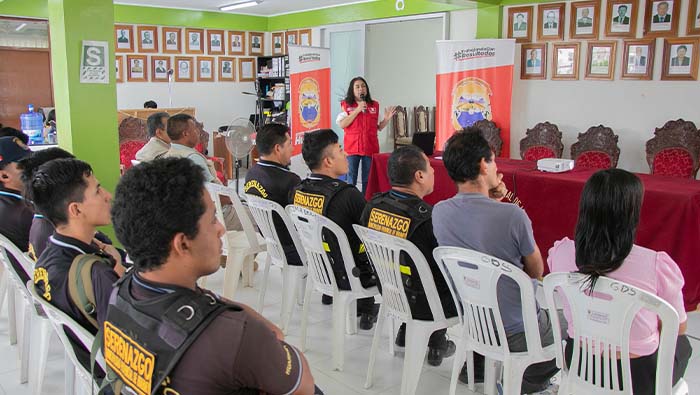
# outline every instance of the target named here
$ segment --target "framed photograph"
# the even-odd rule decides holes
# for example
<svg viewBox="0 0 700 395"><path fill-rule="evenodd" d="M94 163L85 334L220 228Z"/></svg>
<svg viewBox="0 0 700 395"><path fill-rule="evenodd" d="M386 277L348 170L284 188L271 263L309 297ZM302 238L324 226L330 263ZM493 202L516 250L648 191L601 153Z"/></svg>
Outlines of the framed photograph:
<svg viewBox="0 0 700 395"><path fill-rule="evenodd" d="M700 0L689 0L690 4L689 3L688 14L687 27L686 29L687 35L700 35Z"/></svg>
<svg viewBox="0 0 700 395"><path fill-rule="evenodd" d="M193 71L194 62L192 57L175 57L175 71L175 81L180 82L193 82L194 69Z"/></svg>
<svg viewBox="0 0 700 395"><path fill-rule="evenodd" d="M538 43L536 44L523 44L521 47L521 79L546 79L547 49L547 43Z"/></svg>
<svg viewBox="0 0 700 395"><path fill-rule="evenodd" d="M151 56L151 82L168 82L168 71L171 67L171 56Z"/></svg>
<svg viewBox="0 0 700 395"><path fill-rule="evenodd" d="M229 31L228 34L229 38L228 55L246 55L246 37L245 32L241 31Z"/></svg>
<svg viewBox="0 0 700 395"><path fill-rule="evenodd" d="M253 32L249 32L249 45L248 54L252 56L262 56L264 53L264 33Z"/></svg>
<svg viewBox="0 0 700 395"><path fill-rule="evenodd" d="M157 53L159 48L158 45L158 30L157 26L138 26L137 28L138 46L138 52L143 53Z"/></svg>
<svg viewBox="0 0 700 395"><path fill-rule="evenodd" d="M524 7L512 7L508 9L508 31L507 38L516 38L516 43L526 43L532 41L532 24L534 20L534 8L531 6L526 6Z"/></svg>
<svg viewBox="0 0 700 395"><path fill-rule="evenodd" d="M616 41L589 41L587 49L587 58L585 79L611 80L614 78Z"/></svg>
<svg viewBox="0 0 700 395"><path fill-rule="evenodd" d="M285 46L292 45L298 45L299 43L299 31L287 31L286 33L285 31L285 36L286 40L285 41L287 45Z"/></svg>
<svg viewBox="0 0 700 395"><path fill-rule="evenodd" d="M144 55L127 55L126 59L127 61L127 81L132 82L148 82L147 63L147 57Z"/></svg>
<svg viewBox="0 0 700 395"><path fill-rule="evenodd" d="M256 76L255 75L256 73L255 58L238 58L239 68L239 82L250 82L255 81Z"/></svg>
<svg viewBox="0 0 700 395"><path fill-rule="evenodd" d="M181 47L181 28L163 27L162 30L163 43L162 48L162 53L176 54L180 54L182 52Z"/></svg>
<svg viewBox="0 0 700 395"><path fill-rule="evenodd" d="M225 35L223 30L207 30L207 46L209 55L224 55L226 50L225 39Z"/></svg>
<svg viewBox="0 0 700 395"><path fill-rule="evenodd" d="M580 43L555 43L553 46L553 53L552 80L578 80Z"/></svg>
<svg viewBox="0 0 700 395"><path fill-rule="evenodd" d="M538 40L542 41L549 40L564 40L564 31L565 3L550 3L548 4L542 4L538 5Z"/></svg>
<svg viewBox="0 0 700 395"><path fill-rule="evenodd" d="M680 0L646 0L646 10L644 16L644 37L673 37L677 36L678 30L678 21L680 13L681 4Z"/></svg>
<svg viewBox="0 0 700 395"><path fill-rule="evenodd" d="M134 52L133 33L133 26L129 25L114 25L115 33L115 52L119 53L122 52Z"/></svg>
<svg viewBox="0 0 700 395"><path fill-rule="evenodd" d="M122 55L116 55L115 58L115 82L120 83L124 82L124 56Z"/></svg>
<svg viewBox="0 0 700 395"><path fill-rule="evenodd" d="M311 46L312 44L312 30L310 29L306 29L302 30L299 30L299 45L304 46Z"/></svg>
<svg viewBox="0 0 700 395"><path fill-rule="evenodd" d="M698 66L698 39L685 37L683 38L664 39L663 66L661 80L697 80Z"/></svg>
<svg viewBox="0 0 700 395"><path fill-rule="evenodd" d="M638 6L639 2L628 0L607 0L607 9L605 25L605 33L607 37L636 37Z"/></svg>
<svg viewBox="0 0 700 395"><path fill-rule="evenodd" d="M272 39L272 55L283 55L285 52L284 32L275 32L277 33L272 33L271 37Z"/></svg>
<svg viewBox="0 0 700 395"><path fill-rule="evenodd" d="M235 75L236 63L236 59L232 57L218 57L219 66L218 64L219 78L220 82L225 81L236 82Z"/></svg>
<svg viewBox="0 0 700 395"><path fill-rule="evenodd" d="M185 31L185 53L190 54L204 54L204 42L203 44L204 36L204 29L196 29L186 28Z"/></svg>
<svg viewBox="0 0 700 395"><path fill-rule="evenodd" d="M650 39L646 40L624 40L624 47L622 64L622 79L651 80L653 75L655 39Z"/></svg>
<svg viewBox="0 0 700 395"><path fill-rule="evenodd" d="M207 56L197 57L197 81L202 82L215 82L215 58Z"/></svg>
<svg viewBox="0 0 700 395"><path fill-rule="evenodd" d="M570 37L573 39L597 39L599 35L600 7L600 3L597 1L582 1L571 3L570 26Z"/></svg>

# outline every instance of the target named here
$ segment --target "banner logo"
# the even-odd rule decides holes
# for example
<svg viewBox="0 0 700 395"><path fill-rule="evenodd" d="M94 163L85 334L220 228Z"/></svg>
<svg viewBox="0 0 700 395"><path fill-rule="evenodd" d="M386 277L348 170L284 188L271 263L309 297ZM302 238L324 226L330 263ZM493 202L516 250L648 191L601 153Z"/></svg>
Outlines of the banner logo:
<svg viewBox="0 0 700 395"><path fill-rule="evenodd" d="M308 63L311 62L320 62L322 56L318 53L306 53L308 54L303 54L298 57L298 60L300 64Z"/></svg>
<svg viewBox="0 0 700 395"><path fill-rule="evenodd" d="M301 121L303 127L309 129L315 127L319 122L321 113L319 95L320 97L320 91L318 82L314 78L308 77L302 80L299 85L299 105L298 109Z"/></svg>
<svg viewBox="0 0 700 395"><path fill-rule="evenodd" d="M478 47L476 48L472 48L464 49L454 52L453 56L454 60L459 61L463 61L472 59L477 58L484 58L495 57L496 53L496 49L493 47Z"/></svg>
<svg viewBox="0 0 700 395"><path fill-rule="evenodd" d="M472 125L476 122L482 120L492 120L490 96L492 95L492 91L488 83L478 78L471 77L460 80L453 89L452 98L452 123L455 130L461 130Z"/></svg>

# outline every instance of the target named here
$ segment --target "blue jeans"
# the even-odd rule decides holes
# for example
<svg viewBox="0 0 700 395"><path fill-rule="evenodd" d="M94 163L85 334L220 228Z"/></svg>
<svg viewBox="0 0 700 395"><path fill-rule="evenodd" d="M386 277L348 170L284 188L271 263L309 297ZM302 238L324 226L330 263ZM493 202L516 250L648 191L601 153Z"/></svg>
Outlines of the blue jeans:
<svg viewBox="0 0 700 395"><path fill-rule="evenodd" d="M362 192L364 196L367 186L368 177L372 160L371 156L351 155L347 157L349 167L348 180L347 182L352 185L355 186L357 182L358 170L360 163L362 167Z"/></svg>

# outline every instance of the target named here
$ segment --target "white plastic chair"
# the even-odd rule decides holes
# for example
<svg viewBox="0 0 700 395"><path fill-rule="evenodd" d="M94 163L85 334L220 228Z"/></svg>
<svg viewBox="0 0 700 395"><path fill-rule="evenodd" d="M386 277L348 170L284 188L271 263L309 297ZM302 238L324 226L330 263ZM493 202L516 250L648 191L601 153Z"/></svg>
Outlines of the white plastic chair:
<svg viewBox="0 0 700 395"><path fill-rule="evenodd" d="M20 382L25 383L29 381L32 394L39 394L43 383L45 368L47 362L49 341L51 334L51 329L47 319L42 309L34 304L32 297L21 278L12 267L9 257L14 257L26 273L32 274L34 267L32 260L8 239L0 234L0 258L5 269L8 283L8 299L10 315L10 329L17 333L14 314L15 296L18 292L22 296L23 314L23 326L20 335L20 346L19 355L21 364L20 371ZM33 366L31 373L28 366Z"/></svg>
<svg viewBox="0 0 700 395"><path fill-rule="evenodd" d="M301 347L303 352L306 347L306 336L311 292L314 288L319 292L333 297L333 318L332 341L333 369L343 371L344 359L344 333L353 334L357 332L356 299L371 297L379 294L377 287L364 288L359 279L352 274L355 263L345 232L333 221L323 216L301 207L292 205L287 205L286 210L295 226L305 250L311 281L307 279L302 317L301 338ZM350 290L340 290L337 285L332 265L323 245L322 229L330 231L337 239L350 286Z"/></svg>
<svg viewBox="0 0 700 395"><path fill-rule="evenodd" d="M578 394L605 395L632 394L632 386L630 369L629 346L631 326L636 314L643 308L658 314L661 329L658 352L655 394L688 395L688 386L682 378L672 389L672 370L679 325L678 314L670 304L655 295L629 284L605 277L598 277L593 295L588 294L586 286L582 284L587 276L579 273L551 273L544 278L544 290L546 301L550 308L555 308L554 297L555 290L560 292L570 307L573 321L574 345L579 344L583 347L574 347L570 366L567 370L561 346L556 348L557 365L562 369L562 382L558 394ZM557 314L551 316L554 330L555 344L561 344L560 322ZM622 370L618 370L618 352Z"/></svg>
<svg viewBox="0 0 700 395"><path fill-rule="evenodd" d="M450 394L455 394L458 376L467 354L469 363L468 376L470 390L474 392L473 352L477 352L486 357L485 387L486 391L493 391L493 382L495 374L491 360L501 361L503 365L503 393L507 395L519 394L525 369L531 364L555 359L555 345L542 347L540 337L535 295L531 279L520 269L509 263L486 254L464 248L452 247L438 247L432 252L448 282L458 308L459 318L462 325L462 333L457 345L450 386ZM511 279L519 285L527 352L510 352L497 298L497 284L502 275Z"/></svg>
<svg viewBox="0 0 700 395"><path fill-rule="evenodd" d="M369 389L372 385L376 355L381 329L387 316L406 323L406 349L402 379L401 395L415 395L430 337L433 332L458 324L458 317L446 318L429 265L420 250L410 241L383 233L358 225L352 225L363 243L382 285L382 302L373 339L365 387ZM433 317L433 321L413 319L401 277L400 258L402 252L411 258L417 270L412 276L417 276L421 281ZM390 345L393 340L390 335Z"/></svg>
<svg viewBox="0 0 700 395"><path fill-rule="evenodd" d="M281 329L286 335L291 317L294 304L298 294L297 289L303 289L305 277L307 273L306 262L306 256L296 231L289 217L282 206L275 202L254 195L246 194L245 197L252 215L265 240L267 251L267 255L263 278L257 304L257 311L262 314L270 268L273 264L281 268L283 276L282 304L280 313ZM295 247L301 259L302 265L298 266L288 265L287 260L274 223L274 213L280 216L290 234Z"/></svg>
<svg viewBox="0 0 700 395"><path fill-rule="evenodd" d="M236 213L241 222L243 231L227 231L222 239L223 243L223 253L226 257L226 267L224 273L223 297L232 300L238 286L239 278L242 271L244 286L252 286L255 255L265 250L265 245L259 240L252 222L234 189L213 183L206 183L206 187L216 206L216 214L219 221L224 224L223 208L220 200L221 196L229 197ZM206 277L199 280L203 288L206 283Z"/></svg>

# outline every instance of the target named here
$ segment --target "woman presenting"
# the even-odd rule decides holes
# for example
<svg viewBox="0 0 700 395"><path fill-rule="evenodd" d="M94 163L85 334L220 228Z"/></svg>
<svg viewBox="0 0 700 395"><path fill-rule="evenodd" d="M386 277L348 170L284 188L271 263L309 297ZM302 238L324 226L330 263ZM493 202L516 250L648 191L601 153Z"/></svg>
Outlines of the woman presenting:
<svg viewBox="0 0 700 395"><path fill-rule="evenodd" d="M379 121L379 103L371 98L370 92L364 77L355 77L350 82L345 99L341 103L343 112L338 115L336 121L339 126L344 129L344 149L348 155L349 171L348 184L356 185L359 165L362 164L362 193L365 194L371 162L371 156L379 151L379 145L377 133L388 124L395 112L395 106L385 108L383 120Z"/></svg>

